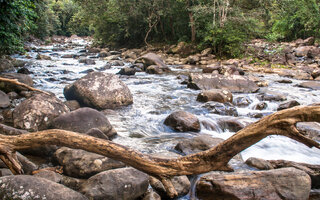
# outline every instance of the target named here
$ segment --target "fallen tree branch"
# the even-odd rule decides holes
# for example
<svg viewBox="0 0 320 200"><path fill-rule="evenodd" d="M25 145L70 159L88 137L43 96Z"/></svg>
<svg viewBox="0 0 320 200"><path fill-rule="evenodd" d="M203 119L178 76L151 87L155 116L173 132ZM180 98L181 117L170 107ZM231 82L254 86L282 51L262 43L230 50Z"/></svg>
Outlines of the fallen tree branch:
<svg viewBox="0 0 320 200"><path fill-rule="evenodd" d="M159 179L163 184L169 196L173 198L177 194L170 180L171 176L199 174L212 171L230 171L232 170L228 165L229 160L242 151L266 137L270 135L281 135L289 137L310 147L315 147L320 149L319 143L308 138L298 131L295 126L297 122L309 121L316 121L320 122L320 106L300 106L289 109L280 111L265 117L241 130L231 137L211 149L198 153L171 159L160 158L142 153L113 142L73 132L56 129L42 131L16 136L10 136L0 135L0 158L6 163L13 173L17 174L22 173L21 167L15 156L15 151L27 149L48 144L71 147L72 148L81 149L103 155L110 158L121 161L133 167Z"/></svg>
<svg viewBox="0 0 320 200"><path fill-rule="evenodd" d="M0 77L0 82L3 81L1 82L6 82L14 84L18 86L20 86L32 91L35 91L40 92L45 94L50 95L49 93L38 89L32 87L26 84L20 82L16 79L11 79Z"/></svg>

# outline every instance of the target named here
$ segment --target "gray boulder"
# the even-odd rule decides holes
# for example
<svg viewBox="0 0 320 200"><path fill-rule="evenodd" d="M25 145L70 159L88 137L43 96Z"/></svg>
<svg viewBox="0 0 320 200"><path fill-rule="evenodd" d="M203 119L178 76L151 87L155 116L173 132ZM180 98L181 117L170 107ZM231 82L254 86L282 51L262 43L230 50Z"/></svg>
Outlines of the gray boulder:
<svg viewBox="0 0 320 200"><path fill-rule="evenodd" d="M36 94L30 98L23 101L14 109L13 114L13 123L15 128L24 129L30 131L37 131L47 129L51 121L55 118L62 114L69 112L69 108L53 95L40 94Z"/></svg>
<svg viewBox="0 0 320 200"><path fill-rule="evenodd" d="M66 175L73 177L80 178L88 178L91 176L101 172L107 170L124 167L125 166L122 162L118 161L93 153L78 149L71 149L66 147L62 147L55 152L54 157L63 168Z"/></svg>
<svg viewBox="0 0 320 200"><path fill-rule="evenodd" d="M308 174L300 170L293 168L284 168L282 169L264 171L253 171L238 173L233 173L223 174L216 172L201 177L196 186L196 194L199 199L207 200L212 199L271 199L278 200L285 199L308 200L311 187L311 180Z"/></svg>
<svg viewBox="0 0 320 200"><path fill-rule="evenodd" d="M301 105L300 104L298 101L294 100L290 100L290 101L283 103L278 106L277 111L278 111L290 108L297 106Z"/></svg>
<svg viewBox="0 0 320 200"><path fill-rule="evenodd" d="M302 132L307 136L312 139L320 141L320 124L316 122L300 122L296 124L297 129Z"/></svg>
<svg viewBox="0 0 320 200"><path fill-rule="evenodd" d="M161 68L168 68L168 67L164 62L161 57L154 53L148 53L144 55L137 59L137 63L138 61L142 61L144 63L145 69L149 66L152 65L156 65L160 67Z"/></svg>
<svg viewBox="0 0 320 200"><path fill-rule="evenodd" d="M247 165L261 170L267 170L274 169L274 168L271 163L263 159L251 157L249 158L244 162L247 164Z"/></svg>
<svg viewBox="0 0 320 200"><path fill-rule="evenodd" d="M0 90L0 108L6 108L10 106L10 100L7 94Z"/></svg>
<svg viewBox="0 0 320 200"><path fill-rule="evenodd" d="M315 90L320 90L320 83L316 81L307 81L309 82L304 82L299 84L298 87L307 88Z"/></svg>
<svg viewBox="0 0 320 200"><path fill-rule="evenodd" d="M85 194L89 199L98 200L108 199L109 200L116 200L121 199L132 200L136 199L141 196L147 191L149 183L148 184L148 180L149 176L133 168L120 168L122 169L107 170L109 171L102 172L94 176L89 178L83 185L81 192Z"/></svg>
<svg viewBox="0 0 320 200"><path fill-rule="evenodd" d="M176 176L170 179L171 180L174 187L178 194L178 196L183 196L188 194L190 189L191 184L187 176ZM159 180L152 177L150 179L150 184L155 191L164 199L170 199L167 195L166 191L163 185Z"/></svg>
<svg viewBox="0 0 320 200"><path fill-rule="evenodd" d="M222 103L230 102L231 104L233 99L232 93L227 90L217 89L212 89L210 90L206 90L201 92L197 97L197 101L203 102L214 101Z"/></svg>
<svg viewBox="0 0 320 200"><path fill-rule="evenodd" d="M48 180L46 179L36 177L27 175L18 175L16 176L8 176L0 178L0 185L1 189L0 194L0 198L4 200L41 200L45 199L56 200L66 199L71 200L87 200L87 198L81 194L64 186Z"/></svg>
<svg viewBox="0 0 320 200"><path fill-rule="evenodd" d="M136 69L134 68L125 67L121 69L117 74L131 76L131 75L135 75L136 71Z"/></svg>
<svg viewBox="0 0 320 200"><path fill-rule="evenodd" d="M77 100L81 104L85 106L92 107L101 110L110 108L114 108L128 105L133 103L133 98L131 93L129 89L116 75L99 72L92 72L83 77L72 84L65 87L64 90L64 94L67 100Z"/></svg>
<svg viewBox="0 0 320 200"><path fill-rule="evenodd" d="M287 97L285 95L278 92L272 91L265 89L261 90L260 89L260 94L258 95L258 99L265 101L283 101L287 100Z"/></svg>
<svg viewBox="0 0 320 200"><path fill-rule="evenodd" d="M76 132L81 133L85 133L89 131L91 129L96 128L102 131L106 136L110 138L114 136L115 136L116 133L112 126L104 114L94 109L90 108L80 108L76 110L68 113L63 114L52 120L50 127L50 128L67 130Z"/></svg>
<svg viewBox="0 0 320 200"><path fill-rule="evenodd" d="M238 116L237 108L230 103L229 102L225 103L213 102L208 102L203 105L203 107L209 109L209 112L221 115Z"/></svg>
<svg viewBox="0 0 320 200"><path fill-rule="evenodd" d="M164 124L170 127L175 130L180 132L193 131L199 132L200 130L200 123L198 118L194 115L188 112L182 111L176 111L171 114L165 119Z"/></svg>

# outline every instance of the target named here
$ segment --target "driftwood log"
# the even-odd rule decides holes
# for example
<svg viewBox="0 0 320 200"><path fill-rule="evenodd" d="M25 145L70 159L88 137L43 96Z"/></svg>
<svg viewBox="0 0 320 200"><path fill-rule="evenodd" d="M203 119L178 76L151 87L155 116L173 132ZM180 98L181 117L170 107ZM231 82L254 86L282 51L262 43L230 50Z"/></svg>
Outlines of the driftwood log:
<svg viewBox="0 0 320 200"><path fill-rule="evenodd" d="M175 197L177 194L170 180L171 176L184 175L199 174L211 171L229 171L233 170L228 166L228 161L240 152L270 135L282 135L293 139L306 145L311 148L315 147L320 149L319 143L308 138L302 133L298 131L295 125L299 122L308 122L315 121L320 122L320 106L300 106L289 109L280 111L265 117L241 130L227 140L208 150L202 152L172 159L167 159L159 158L145 154L110 141L105 140L73 132L55 129L42 131L14 136L10 136L0 135L0 157L14 174L19 174L23 173L21 166L15 153L17 151L47 144L71 147L72 148L81 149L103 155L123 162L154 177L158 178L163 184L167 192L170 197Z"/></svg>
<svg viewBox="0 0 320 200"><path fill-rule="evenodd" d="M10 79L2 77L0 77L0 82L5 82L10 83L15 85L20 86L32 91L35 91L49 95L50 95L49 93L38 89L32 87L26 84L20 82L16 79Z"/></svg>

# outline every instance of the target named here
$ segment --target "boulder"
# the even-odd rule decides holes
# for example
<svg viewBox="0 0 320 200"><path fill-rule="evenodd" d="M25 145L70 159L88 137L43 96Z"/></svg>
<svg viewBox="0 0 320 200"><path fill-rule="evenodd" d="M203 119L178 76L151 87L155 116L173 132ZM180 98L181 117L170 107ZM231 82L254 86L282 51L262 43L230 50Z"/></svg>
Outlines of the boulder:
<svg viewBox="0 0 320 200"><path fill-rule="evenodd" d="M245 107L249 106L253 101L248 97L246 96L244 97L238 97L233 100L233 104L239 107Z"/></svg>
<svg viewBox="0 0 320 200"><path fill-rule="evenodd" d="M6 176L0 178L0 185L1 189L0 196L1 199L12 199L16 200L35 199L42 199L59 200L63 199L74 200L87 200L87 198L81 194L64 186L48 180L46 179L36 177L27 175L18 175L14 176Z"/></svg>
<svg viewBox="0 0 320 200"><path fill-rule="evenodd" d="M66 147L62 147L55 152L54 157L63 168L65 174L72 177L81 178L88 178L91 176L101 172L107 170L124 167L126 166L122 162L118 161L93 153L78 149L71 149Z"/></svg>
<svg viewBox="0 0 320 200"><path fill-rule="evenodd" d="M87 65L95 65L96 64L94 60L92 59L82 58L84 59L80 59L79 62L79 63L83 63Z"/></svg>
<svg viewBox="0 0 320 200"><path fill-rule="evenodd" d="M245 127L246 125L239 121L239 119L235 117L227 117L223 118L220 118L217 122L217 123L222 130L224 131L237 132Z"/></svg>
<svg viewBox="0 0 320 200"><path fill-rule="evenodd" d="M168 67L164 62L161 57L154 53L148 53L144 55L137 59L137 61L142 60L143 64L144 62L145 68L146 68L151 65L156 65L160 67L162 69L168 69Z"/></svg>
<svg viewBox="0 0 320 200"><path fill-rule="evenodd" d="M197 64L200 60L200 59L199 55L191 55L187 57L187 63L190 64Z"/></svg>
<svg viewBox="0 0 320 200"><path fill-rule="evenodd" d="M256 168L260 170L267 170L274 169L271 163L263 159L251 157L249 158L244 162L248 165L248 166Z"/></svg>
<svg viewBox="0 0 320 200"><path fill-rule="evenodd" d="M27 75L18 73L4 73L0 75L0 77L11 79L16 79L20 82L25 84L29 86L33 86L33 81L31 77ZM7 93L14 91L18 92L23 91L29 90L24 87L18 86L14 84L6 82L0 82L0 90L1 90Z"/></svg>
<svg viewBox="0 0 320 200"><path fill-rule="evenodd" d="M78 102L75 100L71 100L69 101L65 101L64 104L71 110L69 111L73 111L79 109L81 107L79 103L80 102Z"/></svg>
<svg viewBox="0 0 320 200"><path fill-rule="evenodd" d="M181 132L192 131L199 132L200 130L200 123L198 118L194 115L188 112L182 111L176 111L171 114L165 119L164 124L168 126L177 131Z"/></svg>
<svg viewBox="0 0 320 200"><path fill-rule="evenodd" d="M2 57L0 57L0 72L2 72L10 70L14 68L14 64L13 66L11 59L6 58Z"/></svg>
<svg viewBox="0 0 320 200"><path fill-rule="evenodd" d="M20 68L18 71L17 69L17 73L26 74L30 74L34 73L29 71L31 70L27 69L29 68L24 67Z"/></svg>
<svg viewBox="0 0 320 200"><path fill-rule="evenodd" d="M223 139L219 138L215 138L209 135L204 134L204 135L197 136L193 138L189 139L185 139L179 142L178 143L175 147L175 150L185 155L196 153L207 150L216 145L224 141Z"/></svg>
<svg viewBox="0 0 320 200"><path fill-rule="evenodd" d="M23 101L14 109L13 114L13 123L15 128L24 129L30 131L37 131L47 129L51 121L55 118L62 114L69 112L69 108L53 95L40 94L36 94L30 98Z"/></svg>
<svg viewBox="0 0 320 200"><path fill-rule="evenodd" d="M130 76L131 75L135 75L136 71L136 69L134 68L125 67L121 69L117 74Z"/></svg>
<svg viewBox="0 0 320 200"><path fill-rule="evenodd" d="M209 65L203 68L202 71L204 73L214 73L212 72L216 71L216 74L220 73L221 69L222 71L222 66L214 64L210 65Z"/></svg>
<svg viewBox="0 0 320 200"><path fill-rule="evenodd" d="M162 74L166 72L170 72L171 70L168 68L162 68L156 65L150 65L152 66L148 66L146 69L146 73L151 74Z"/></svg>
<svg viewBox="0 0 320 200"><path fill-rule="evenodd" d="M233 93L233 92L238 93L251 93L256 92L260 89L259 88L255 82L243 76L237 75L224 76L220 75L210 74L205 74L191 73L189 76L189 80L188 87L194 89L208 90L213 89L219 89L228 90Z"/></svg>
<svg viewBox="0 0 320 200"><path fill-rule="evenodd" d="M308 199L311 186L311 181L309 175L303 171L292 168L282 168L284 169L279 169L264 171L252 171L240 173L228 173L230 174L212 173L201 177L196 186L196 194L199 199L207 200L208 199L272 199L276 200L287 199L307 200Z"/></svg>
<svg viewBox="0 0 320 200"><path fill-rule="evenodd" d="M307 88L315 90L320 90L320 83L316 81L310 81L306 82L303 82L299 84L298 83L298 87Z"/></svg>
<svg viewBox="0 0 320 200"><path fill-rule="evenodd" d="M103 132L106 136L110 138L114 137L116 133L112 126L104 114L94 109L90 108L80 108L76 110L68 113L63 114L52 120L51 125L50 123L50 128L66 130L72 131L80 133L85 133L89 131L89 130L93 128L97 128Z"/></svg>
<svg viewBox="0 0 320 200"><path fill-rule="evenodd" d="M81 191L90 199L100 199L117 200L119 199L134 200L143 195L147 191L149 183L148 182L149 176L133 168L120 168L122 169L117 169L105 171L98 174L89 178L83 185Z"/></svg>
<svg viewBox="0 0 320 200"><path fill-rule="evenodd" d="M260 89L260 95L259 93L258 98L259 100L268 101L283 101L287 100L287 97L284 95L278 92L273 91L265 89Z"/></svg>
<svg viewBox="0 0 320 200"><path fill-rule="evenodd" d="M161 200L161 199L160 195L155 192L154 190L150 189L144 194L144 198L143 196L142 200Z"/></svg>
<svg viewBox="0 0 320 200"><path fill-rule="evenodd" d="M208 102L203 105L203 107L208 108L210 113L213 113L221 115L238 116L237 108L230 103L229 102L225 103L213 102Z"/></svg>
<svg viewBox="0 0 320 200"><path fill-rule="evenodd" d="M18 129L2 124L0 124L0 130L1 134L6 135L19 135L29 133L28 131L20 129Z"/></svg>
<svg viewBox="0 0 320 200"><path fill-rule="evenodd" d="M320 141L320 124L316 122L300 122L296 124L297 129L301 132L305 134L307 137L315 140Z"/></svg>
<svg viewBox="0 0 320 200"><path fill-rule="evenodd" d="M232 93L227 90L217 89L212 89L210 90L206 90L201 92L197 97L197 101L203 102L214 101L222 103L230 102L231 104L233 99Z"/></svg>
<svg viewBox="0 0 320 200"><path fill-rule="evenodd" d="M39 60L52 60L50 56L44 55L38 53L36 59Z"/></svg>
<svg viewBox="0 0 320 200"><path fill-rule="evenodd" d="M267 106L268 106L266 102L261 102L257 103L256 105L254 105L253 109L256 110L263 110L267 108Z"/></svg>
<svg viewBox="0 0 320 200"><path fill-rule="evenodd" d="M283 103L278 106L277 111L278 111L290 108L297 106L298 106L301 104L295 100L290 100L290 101Z"/></svg>
<svg viewBox="0 0 320 200"><path fill-rule="evenodd" d="M125 106L133 103L133 98L131 93L129 89L116 75L99 72L90 73L64 88L64 94L67 100L77 100L81 104L85 106L92 107L101 110L106 109L110 109L122 106Z"/></svg>
<svg viewBox="0 0 320 200"><path fill-rule="evenodd" d="M178 194L178 197L184 196L188 194L191 186L190 182L187 176L176 176L170 179L171 180L174 187ZM150 184L155 191L164 199L170 199L167 195L166 191L163 185L159 180L152 177L150 177Z"/></svg>
<svg viewBox="0 0 320 200"><path fill-rule="evenodd" d="M6 108L10 106L10 100L7 94L0 90L0 108Z"/></svg>

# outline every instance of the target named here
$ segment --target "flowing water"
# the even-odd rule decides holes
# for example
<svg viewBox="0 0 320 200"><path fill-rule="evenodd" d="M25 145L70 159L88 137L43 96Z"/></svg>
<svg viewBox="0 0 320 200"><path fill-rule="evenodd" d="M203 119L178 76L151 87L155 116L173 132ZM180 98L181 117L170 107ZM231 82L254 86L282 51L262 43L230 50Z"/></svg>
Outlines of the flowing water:
<svg viewBox="0 0 320 200"><path fill-rule="evenodd" d="M200 134L209 134L215 137L226 139L235 133L228 130L224 130L217 125L217 121L222 118L229 118L231 117L212 114L207 108L203 107L203 103L197 102L196 98L199 92L188 88L184 85L180 84L181 80L176 75L191 71L186 69L181 69L177 66L169 66L176 73L160 75L151 75L144 72L139 72L134 76L120 76L121 80L127 84L133 95L134 99L134 103L127 107L119 109L114 112L110 112L106 115L118 133L118 137L114 141L125 146L129 146L142 152L149 153L172 151L177 143L184 138L190 138ZM60 57L65 54L80 54L87 42L83 40L73 40L73 48L63 51L56 51L57 46L49 46L41 47L41 54L50 55L53 60L36 60L37 51L28 52L32 58L28 59L23 56L16 56L20 59L27 60L31 60L33 63L29 70L33 72L32 76L35 82L35 87L37 88L55 93L58 98L65 100L63 94L63 88L86 74L86 70L92 69L96 71L101 71L109 73L117 73L122 66L114 66L110 69L104 70L100 69L108 62L95 57L96 65L90 65L80 64L77 59ZM285 137L279 136L269 136L241 153L244 160L250 157L256 157L266 159L282 159L313 164L320 164L320 150L316 149L311 149L297 142ZM296 100L303 105L306 105L317 102L320 97L320 91L313 90L296 87L294 86L302 81L292 79L292 84L283 84L276 81L284 78L275 75L265 75L253 74L269 83L268 89L279 92L285 95L288 100ZM188 133L176 133L163 124L165 118L171 113L177 110L184 110L195 114L200 120L202 129L200 133L187 132ZM238 97L249 97L253 102L245 108L236 107L239 114L238 120L246 124L256 121L256 119L249 117L254 113L268 114L276 111L279 102L267 102L267 108L261 111L257 110L253 110L253 106L259 101L256 94L234 94L234 100ZM194 67L193 72L201 71L202 70ZM130 62L124 64L130 66Z"/></svg>

